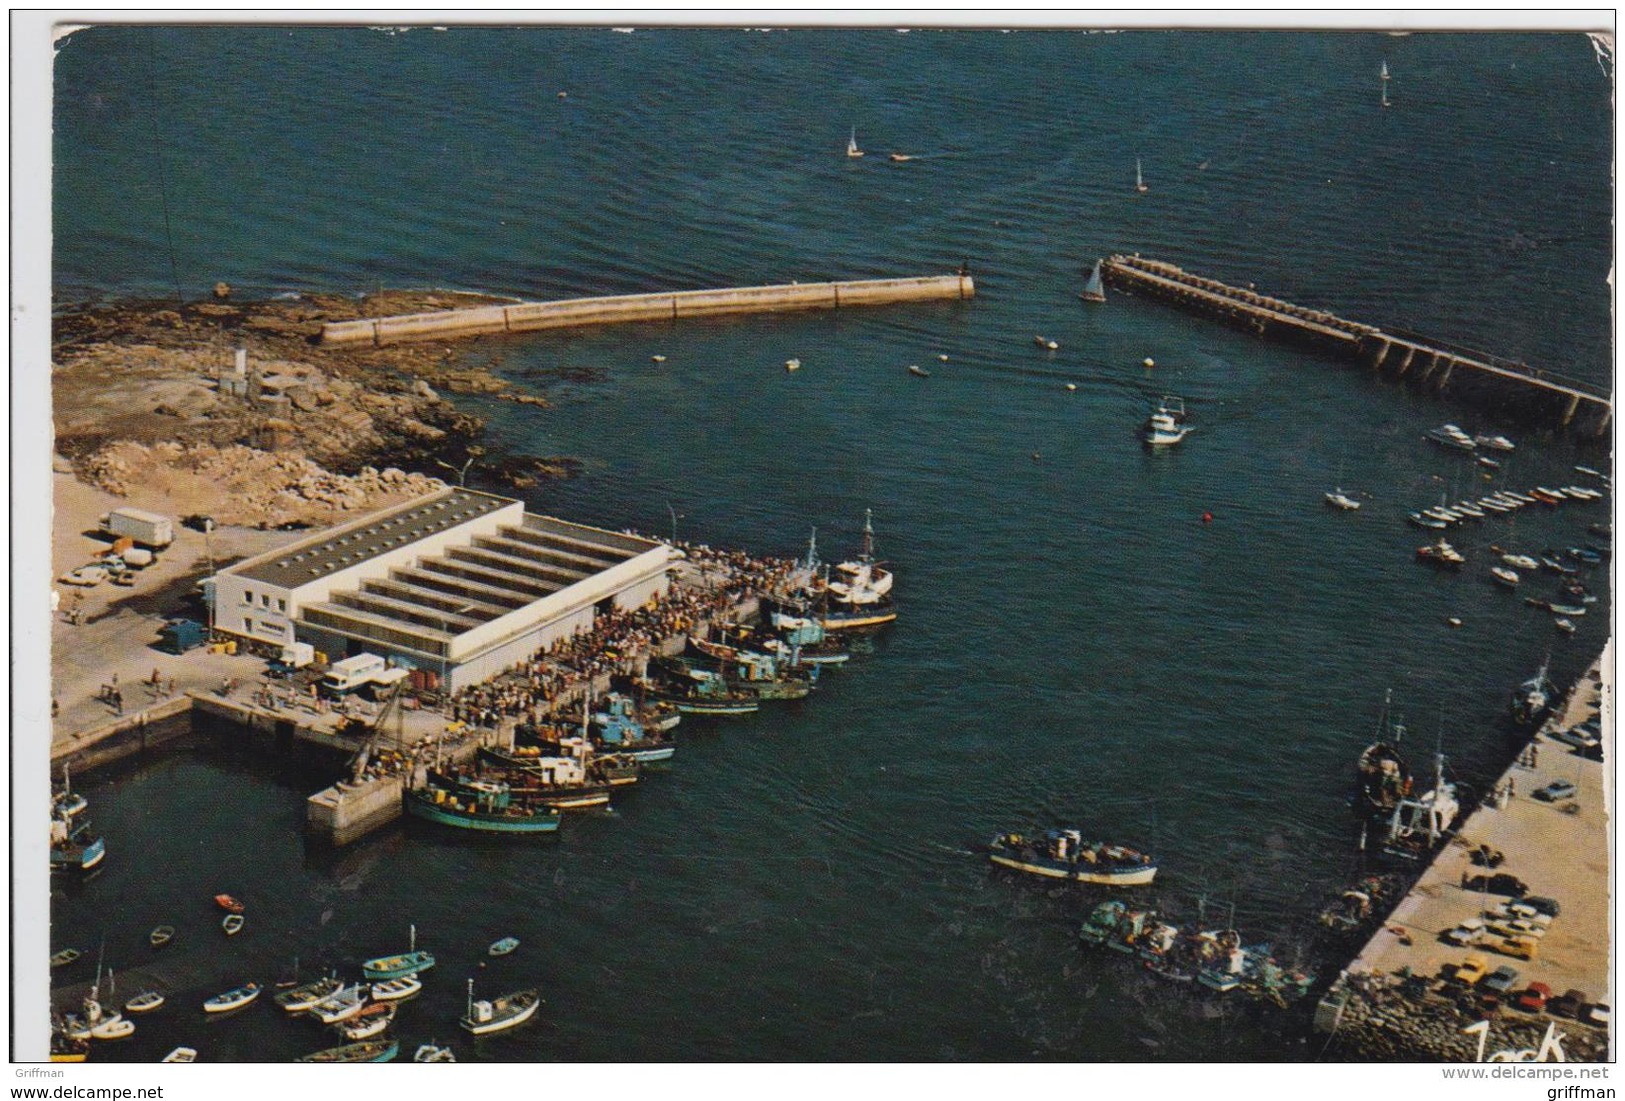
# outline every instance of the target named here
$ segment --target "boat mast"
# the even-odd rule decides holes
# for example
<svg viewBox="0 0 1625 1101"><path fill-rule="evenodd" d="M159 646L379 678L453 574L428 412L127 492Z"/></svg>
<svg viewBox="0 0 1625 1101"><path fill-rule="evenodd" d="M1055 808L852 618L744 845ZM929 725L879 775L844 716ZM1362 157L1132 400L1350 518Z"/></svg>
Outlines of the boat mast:
<svg viewBox="0 0 1625 1101"><path fill-rule="evenodd" d="M411 924L409 927L409 951L415 951L415 924Z"/></svg>
<svg viewBox="0 0 1625 1101"><path fill-rule="evenodd" d="M467 1003L465 1013L466 1017L472 1018L474 980L470 977L467 981Z"/></svg>
<svg viewBox="0 0 1625 1101"><path fill-rule="evenodd" d="M1391 106L1387 93L1388 83L1391 79L1385 59L1382 64L1381 75L1381 106L1386 108Z"/></svg>
<svg viewBox="0 0 1625 1101"><path fill-rule="evenodd" d="M865 564L873 563L873 547L872 509L866 509L866 516L862 552L859 560Z"/></svg>

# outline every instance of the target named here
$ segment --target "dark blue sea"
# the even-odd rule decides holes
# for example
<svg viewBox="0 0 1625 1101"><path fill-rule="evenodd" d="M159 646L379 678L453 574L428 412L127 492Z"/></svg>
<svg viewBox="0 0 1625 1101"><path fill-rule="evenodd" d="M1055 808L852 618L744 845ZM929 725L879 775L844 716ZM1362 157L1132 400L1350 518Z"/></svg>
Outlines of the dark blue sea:
<svg viewBox="0 0 1625 1101"><path fill-rule="evenodd" d="M979 292L970 302L614 328L467 343L462 354L554 399L552 410L469 399L501 449L581 457L583 475L530 492L532 507L583 521L792 556L815 525L825 558L855 550L866 508L898 580L900 621L807 701L732 724L685 723L675 767L541 843L484 845L403 827L333 856L305 850L302 800L326 781L205 745L86 786L112 855L99 878L53 897L53 947L105 941L113 967L147 964L146 930L175 923L176 1002L103 1058L151 1059L184 1042L211 1060L290 1058L328 1042L268 1007L204 1026L195 1004L229 986L399 950L410 922L442 961L397 1026L406 1044L453 1037L470 975L486 990L540 982L547 1002L539 1022L504 1039L458 1045L460 1060L1304 1060L1319 1054L1303 1015L1203 999L1077 947L1077 920L1103 895L992 876L976 848L998 830L1067 823L1156 850L1164 870L1149 895L1175 916L1234 906L1239 926L1335 973L1313 935L1315 913L1357 867L1344 797L1389 690L1420 760L1440 746L1455 777L1481 790L1510 757L1506 693L1547 658L1566 683L1598 653L1610 628L1608 584L1573 638L1487 579L1491 542L1530 552L1585 543L1607 504L1527 511L1451 535L1471 564L1453 576L1418 566L1405 512L1500 486L1569 485L1608 454L1131 297L1081 306L1083 271L1103 253L1133 251L1377 324L1403 326L1611 386L1611 75L1583 35L963 31L101 28L75 33L56 56L54 279L58 300L201 297L220 279L247 296L439 286L537 298L971 270ZM1494 476L1421 438L1443 421L1515 437L1517 449ZM1197 431L1176 449L1148 454L1134 433L1163 392L1183 395ZM226 944L208 899L222 889L250 899L252 929ZM484 945L508 933L525 942L515 956L480 970ZM1370 496L1357 514L1322 505L1334 484ZM853 129L867 158L842 155Z"/></svg>

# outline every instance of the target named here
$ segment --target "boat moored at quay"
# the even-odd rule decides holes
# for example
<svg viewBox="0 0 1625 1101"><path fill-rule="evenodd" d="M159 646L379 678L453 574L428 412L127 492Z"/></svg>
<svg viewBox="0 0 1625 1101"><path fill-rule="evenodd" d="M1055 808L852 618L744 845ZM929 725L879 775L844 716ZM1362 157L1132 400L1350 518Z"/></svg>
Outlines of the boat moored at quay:
<svg viewBox="0 0 1625 1101"><path fill-rule="evenodd" d="M437 824L481 832L517 834L533 834L558 831L561 811L553 807L529 807L515 800L508 785L504 783L471 779L431 778L424 786L406 789L404 796L406 810L411 815Z"/></svg>
<svg viewBox="0 0 1625 1101"><path fill-rule="evenodd" d="M1061 827L1033 837L1011 832L999 834L989 845L989 858L993 864L1034 875L1078 882L1114 885L1142 885L1152 883L1158 867L1151 856L1126 846L1096 841L1085 841L1080 830Z"/></svg>

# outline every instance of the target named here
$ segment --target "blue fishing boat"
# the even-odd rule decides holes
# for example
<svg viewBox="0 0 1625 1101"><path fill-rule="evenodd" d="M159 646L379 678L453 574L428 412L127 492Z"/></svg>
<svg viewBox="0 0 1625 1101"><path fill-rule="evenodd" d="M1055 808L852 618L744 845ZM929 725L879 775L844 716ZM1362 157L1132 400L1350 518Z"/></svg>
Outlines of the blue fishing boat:
<svg viewBox="0 0 1625 1101"><path fill-rule="evenodd" d="M449 782L442 778L436 778L419 788L409 789L405 794L405 806L408 813L416 817L443 825L482 832L528 834L557 831L560 823L560 811L553 807L534 808L515 802L508 784L476 780Z"/></svg>
<svg viewBox="0 0 1625 1101"><path fill-rule="evenodd" d="M990 859L994 864L1045 877L1081 882L1115 885L1148 885L1155 877L1157 866L1151 856L1121 845L1085 840L1077 829L1051 829L1040 837L1028 837L1015 833L1002 833L990 844Z"/></svg>
<svg viewBox="0 0 1625 1101"><path fill-rule="evenodd" d="M1084 922L1080 932L1080 940L1091 945L1100 945L1113 936L1127 911L1127 905L1119 900L1109 900L1098 905Z"/></svg>
<svg viewBox="0 0 1625 1101"><path fill-rule="evenodd" d="M777 634L762 642L763 649L777 656L786 657L791 665L840 665L850 660L850 653L829 636L823 624L802 609L796 614L774 608L770 613L770 623Z"/></svg>
<svg viewBox="0 0 1625 1101"><path fill-rule="evenodd" d="M430 952L415 949L415 924L409 927L409 948L408 952L367 960L362 965L364 979L375 981L403 978L431 968L435 965L435 958Z"/></svg>
<svg viewBox="0 0 1625 1101"><path fill-rule="evenodd" d="M393 1060L399 1052L399 1041L395 1039L380 1039L348 1044L299 1057L293 1061L311 1063L381 1063Z"/></svg>
<svg viewBox="0 0 1625 1101"><path fill-rule="evenodd" d="M52 817L51 826L49 860L52 871L91 871L104 860L106 853L105 839L91 834L88 823L75 823L69 816Z"/></svg>
<svg viewBox="0 0 1625 1101"><path fill-rule="evenodd" d="M605 699L605 708L592 714L592 722L600 746L606 751L644 763L668 760L674 756L676 748L674 740L670 736L646 727L639 717L637 707L631 697L621 693L610 693ZM673 707L672 712L680 718L680 713Z"/></svg>

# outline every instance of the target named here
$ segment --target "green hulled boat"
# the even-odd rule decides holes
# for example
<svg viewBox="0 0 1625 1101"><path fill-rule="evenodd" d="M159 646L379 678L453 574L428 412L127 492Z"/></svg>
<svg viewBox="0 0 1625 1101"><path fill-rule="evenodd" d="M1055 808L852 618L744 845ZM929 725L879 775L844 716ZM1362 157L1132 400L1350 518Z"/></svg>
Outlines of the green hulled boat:
<svg viewBox="0 0 1625 1101"><path fill-rule="evenodd" d="M556 808L523 806L514 801L508 785L487 781L469 780L455 782L433 781L420 788L408 790L405 794L405 807L410 815L440 824L475 831L526 834L557 831L561 815Z"/></svg>
<svg viewBox="0 0 1625 1101"><path fill-rule="evenodd" d="M379 1063L391 1061L398 1055L400 1041L393 1039L357 1042L328 1049L296 1058L295 1062L322 1063Z"/></svg>

